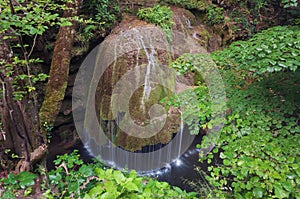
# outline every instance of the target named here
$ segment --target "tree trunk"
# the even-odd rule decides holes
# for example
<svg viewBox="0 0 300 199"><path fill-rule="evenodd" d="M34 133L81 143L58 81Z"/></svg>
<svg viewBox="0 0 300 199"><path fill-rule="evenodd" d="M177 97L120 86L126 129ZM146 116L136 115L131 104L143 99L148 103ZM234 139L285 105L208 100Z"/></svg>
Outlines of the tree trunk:
<svg viewBox="0 0 300 199"><path fill-rule="evenodd" d="M77 22L73 21L71 26L60 27L59 31L55 45L54 52L51 65L50 75L46 89L45 99L44 100L39 114L41 121L43 127L53 124L59 112L64 97L68 79L70 61L72 54L71 55L74 40L76 23ZM67 5L68 9L63 13L65 18L77 16L78 11L81 4L81 0L74 0L72 4L70 1ZM46 136L46 129L42 127L43 136Z"/></svg>
<svg viewBox="0 0 300 199"><path fill-rule="evenodd" d="M13 66L13 69L7 69L7 64L11 65L13 53L10 47L10 41L2 39L9 33L5 32L0 34L0 87L1 95L0 106L0 156L0 170L11 170L14 166L17 173L19 172L31 169L31 165L38 160L44 159L47 150L46 141L46 128L41 128L42 134L38 127L46 122L50 124L54 121L59 111L67 84L69 67L70 62L75 30L75 22L72 22L72 26L61 27L58 34L51 66L49 81L46 90L45 100L40 111L41 120L36 110L37 104L31 102L29 94L21 100L15 100L14 95L15 89L14 85L15 77L23 73L20 67ZM75 0L74 3L67 3L68 10L64 12L64 18L76 16L82 0ZM11 158L12 154L17 155L18 165L14 165L15 160ZM27 52L23 52L25 59L28 63ZM19 43L23 39L19 36Z"/></svg>
<svg viewBox="0 0 300 199"><path fill-rule="evenodd" d="M11 155L15 154L19 162L15 168L16 172L30 170L31 154L34 150L34 149L43 144L40 136L39 138L39 132L34 131L34 126L36 118L34 115L30 115L34 105L26 102L28 102L27 96L24 96L23 100L14 100L14 91L13 80L16 74L8 75L11 71L17 71L21 68L16 68L8 70L6 68L6 64L11 64L11 60L13 53L7 41L3 39L5 33L0 34L0 47L2 50L0 54L1 71L0 76L1 88L1 92L0 108L2 127L0 134L0 169L12 169L14 161L11 159Z"/></svg>

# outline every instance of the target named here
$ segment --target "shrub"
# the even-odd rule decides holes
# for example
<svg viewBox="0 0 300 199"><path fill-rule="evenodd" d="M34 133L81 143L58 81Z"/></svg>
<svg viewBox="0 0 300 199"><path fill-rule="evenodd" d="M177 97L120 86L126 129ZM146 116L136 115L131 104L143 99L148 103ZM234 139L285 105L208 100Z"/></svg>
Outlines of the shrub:
<svg viewBox="0 0 300 199"><path fill-rule="evenodd" d="M255 35L250 39L246 41L241 41L233 42L228 48L221 51L214 52L212 55L213 59L219 64L221 68L226 69L230 68L234 70L244 71L245 76L251 75L256 76L269 73L283 71L296 71L300 65L300 27L290 26L276 26Z"/></svg>
<svg viewBox="0 0 300 199"><path fill-rule="evenodd" d="M31 194L32 192L32 185L34 185L37 175L26 171L27 172L18 173L20 174L15 175L11 173L6 177L8 178L1 178L0 181L0 189L1 187L1 183L4 188L4 190L3 194L0 192L0 198L6 199L7 198L13 198L20 195L27 196ZM1 191L2 191L1 189L0 190Z"/></svg>
<svg viewBox="0 0 300 199"><path fill-rule="evenodd" d="M144 20L148 22L156 25L162 28L162 29L166 34L169 39L170 39L171 35L171 32L173 24L172 16L172 12L169 7L165 6L161 6L157 4L152 8L143 8L138 11L137 15L139 19Z"/></svg>
<svg viewBox="0 0 300 199"><path fill-rule="evenodd" d="M84 3L84 8L93 19L96 22L103 28L110 28L119 19L120 15L120 9L118 1L114 0L113 1L105 0L85 0Z"/></svg>
<svg viewBox="0 0 300 199"><path fill-rule="evenodd" d="M225 15L224 17L224 12L223 8L218 7L214 5L211 5L207 7L206 12L207 17L206 22L207 23L212 26L219 24L223 24L224 22Z"/></svg>
<svg viewBox="0 0 300 199"><path fill-rule="evenodd" d="M299 198L300 174L300 152L297 148L300 142L299 113L299 86L300 78L297 69L299 65L299 39L299 27L274 27L256 35L248 41L235 42L228 48L212 54L214 60L222 71L224 79L226 79L226 94L228 98L227 106L231 111L227 116L227 120L223 128L217 145L211 155L200 160L211 162L214 154L222 159L222 165L210 165L209 170L210 174L207 179L216 189L214 190L219 198L228 197L233 194L235 198ZM248 83L245 87L245 81L249 76L256 77L263 74L263 79Z"/></svg>
<svg viewBox="0 0 300 199"><path fill-rule="evenodd" d="M299 111L300 104L299 88L300 82L298 66L299 61L299 37L299 27L274 27L256 35L252 39L233 43L229 48L216 52L211 56L221 71L226 84L227 106L227 114L224 126L221 130L220 136L213 151L205 157L201 157L200 161L206 161L210 164L217 155L221 160L222 164L217 163L208 167L209 175L205 177L214 188L212 190L218 198L299 198L300 176L300 152L297 146L300 142ZM194 62L181 58L172 63L172 67L178 70L180 74L195 71L195 66L204 66L209 64L203 59L204 55L188 55L188 57L199 57L195 60L202 60L202 62ZM200 114L207 116L199 123L209 124L210 117L209 106L211 99L207 98L205 92L201 92L201 97L197 106L205 105ZM170 104L174 106L189 103L188 98L179 98L183 101L175 100ZM249 77L256 78L259 74L262 78L258 81L247 82ZM194 109L187 109L187 115L194 115ZM204 148L205 141L197 146ZM200 84L202 88L206 88L204 84Z"/></svg>
<svg viewBox="0 0 300 199"><path fill-rule="evenodd" d="M197 9L203 11L205 10L207 6L211 3L211 1L203 0L198 1L200 0L166 0L165 2L172 4L189 9Z"/></svg>
<svg viewBox="0 0 300 199"><path fill-rule="evenodd" d="M40 185L35 185L35 179L39 176L35 174L27 172L23 172L17 175L9 174L7 178L2 178L0 181L0 188L4 187L4 192L0 197L4 199L9 198L21 197L23 196L32 198L34 193L33 186L40 186L43 192L43 197L48 198L83 198L87 199L94 198L175 198L196 198L197 193L193 192L188 193L177 187L171 187L168 183L155 180L148 177L139 177L135 171L131 171L130 173L106 168L99 162L92 164L84 164L75 150L73 153L59 156L54 162L56 166L56 170L52 170L47 173L41 170L39 174L42 177L46 178L48 183L45 181Z"/></svg>
<svg viewBox="0 0 300 199"><path fill-rule="evenodd" d="M300 87L294 86L299 80L296 73L285 73L281 74L275 74L271 77L263 81L254 83L248 86L246 90L241 90L234 87L227 88L228 104L232 112L227 118L227 122L222 130L220 138L217 146L213 152L222 159L223 165L209 166L210 176L206 178L215 187L219 189L217 192L219 198L224 196L224 190L233 190L234 198L299 198L300 174L300 151L296 148L300 141L299 133L300 129L297 123L297 113L300 99L299 96L295 96L296 91ZM231 85L229 80L225 83ZM208 156L211 162L212 156ZM234 75L231 72L227 75Z"/></svg>
<svg viewBox="0 0 300 199"><path fill-rule="evenodd" d="M298 1L296 0L281 0L281 2L284 8L295 7L299 6L298 5Z"/></svg>
<svg viewBox="0 0 300 199"><path fill-rule="evenodd" d="M203 79L204 74L199 74L199 67L204 66L202 65L209 66L210 64L210 60L209 56L201 54L191 55L193 54L183 54L174 61L175 62L170 63L169 67L173 68L181 75L190 72L195 73L194 82L196 86L192 89L187 89L175 95L163 100L167 106L172 106L181 109L182 115L184 121L188 126L191 134L197 135L200 131L201 128L206 128L207 125L209 125L208 122L211 117L211 107L212 105L210 100L209 91ZM197 100L198 103L196 103L192 100ZM201 71L207 72L205 69ZM207 67L201 67L204 68L209 68Z"/></svg>

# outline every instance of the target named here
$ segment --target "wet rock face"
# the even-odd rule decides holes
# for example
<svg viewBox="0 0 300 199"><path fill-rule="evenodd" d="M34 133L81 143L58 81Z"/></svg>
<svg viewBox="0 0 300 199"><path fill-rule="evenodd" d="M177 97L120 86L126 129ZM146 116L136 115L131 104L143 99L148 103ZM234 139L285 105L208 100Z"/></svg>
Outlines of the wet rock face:
<svg viewBox="0 0 300 199"><path fill-rule="evenodd" d="M216 50L221 49L220 48L222 44L222 40L220 36L212 32L214 31L209 27L196 20L196 17L189 11L185 9L176 7L171 7L171 9L173 13L173 20L175 24L172 29L179 31L184 32L190 36L200 45L204 47L208 52L212 52Z"/></svg>
<svg viewBox="0 0 300 199"><path fill-rule="evenodd" d="M172 79L166 70L162 71L159 65L163 65L167 66L169 62L186 52L193 53L206 53L211 51L220 47L220 39L215 36L210 30L197 22L195 16L190 12L181 8L171 7L173 14L173 20L175 23L173 27L173 39L170 44L166 40L164 34L159 28L131 16L124 16L122 21L118 26L114 28L109 36L104 40L107 44L107 54L100 58L108 60L110 56L111 62L101 77L97 87L97 91L95 96L96 102L95 107L98 113L98 121L107 133L108 137L114 140L115 144L130 151L134 151L141 150L143 146L168 143L179 129L180 119L180 115L177 109L166 110L161 113L154 113L151 115L149 111L154 104L160 104L161 99L175 92L179 92L193 84L193 75L189 74L185 76L186 82L178 81L178 79ZM55 123L56 128L60 134L74 134L74 129L69 128L73 121L71 107L72 92L77 69L81 65L76 64L76 70L70 74L66 96L62 106L60 115ZM146 127L149 123L162 121L166 115L166 120L159 132L151 137L141 139L125 132L118 127L119 120L127 117L130 115L136 125L142 127ZM129 112L123 111L125 104L118 99L126 99L115 91L116 86L123 76L135 68L140 68L134 72L135 75L127 78L126 82L121 83L128 86L118 93L129 92L129 87L136 88L128 101L128 108ZM150 69L150 75L164 81L158 83L154 80L146 81L146 74L147 68ZM118 113L112 114L112 103L114 100L117 105L117 109L122 110ZM141 129L141 134L150 134L147 130ZM166 85L175 89L167 89L159 84ZM119 36L126 34L130 31L125 39Z"/></svg>
<svg viewBox="0 0 300 199"><path fill-rule="evenodd" d="M98 120L108 137L112 139L116 145L130 151L137 151L148 145L165 144L169 142L178 130L180 125L180 117L179 110L171 109L151 115L151 107L155 104L161 104L160 100L175 93L175 88L177 88L176 77L172 79L167 68L169 62L175 59L183 53L206 53L219 46L219 41L204 25L198 25L193 14L187 10L173 7L173 19L175 23L173 27L173 38L171 42L168 42L162 31L157 27L131 16L124 17L122 21L105 40L107 44L107 58L109 55L112 61L102 75L98 84L95 98L96 102L95 106L98 113ZM148 124L163 121L161 128L157 128L157 132L151 136L146 135L151 133L146 128ZM125 121L132 120L131 126L127 124L123 124L126 128L118 128L123 119ZM193 81L186 81L186 84L192 85ZM127 132L133 132L137 129L141 130L132 134ZM119 85L120 80L122 85ZM160 67L163 65L167 67Z"/></svg>
<svg viewBox="0 0 300 199"><path fill-rule="evenodd" d="M120 4L121 10L132 9L137 9L143 7L152 7L156 2L157 4L158 0L119 0Z"/></svg>
<svg viewBox="0 0 300 199"><path fill-rule="evenodd" d="M152 25L148 25L136 19L132 20L130 17L129 21L132 23L124 23L125 29L122 28L123 23L112 32L114 33L105 40L109 43L114 43L117 38L124 32L128 30L127 28L136 29L132 34L129 33L125 40L117 40L112 50L114 51L113 60L100 79L95 97L96 101L96 109L100 115L98 119L109 138L114 137L115 144L127 150L132 151L141 150L143 146L156 144L160 143L165 144L171 140L173 133L177 132L179 126L180 120L179 114L158 113L151 118L149 112L152 106L165 97L173 93L150 79L156 73L164 74L168 71L161 71L160 64L166 65L172 59L172 55L166 50L164 45L156 43L155 38L151 37L152 34L162 37L163 35L158 28ZM147 137L148 132L146 126L163 116L166 115L166 120L162 128L157 130L160 131L151 137ZM135 124L126 128L126 131L116 127L119 121L127 117L131 117ZM159 78L166 81L164 84L175 85L175 79L171 80L167 83L168 78ZM128 132L133 132L137 130L136 125L142 128L136 135L129 135ZM115 100L116 107L117 113L113 114L112 104ZM149 30L144 32L139 28L144 26ZM123 54L122 49L126 49L129 45L132 49L123 50L127 52ZM117 88L120 81L122 81L120 89ZM114 120L113 125L107 121ZM128 110L124 108L128 102ZM161 46L161 48L155 48L155 46ZM121 77L127 76L124 80ZM134 73L129 72L134 70ZM112 125L114 129L111 129Z"/></svg>

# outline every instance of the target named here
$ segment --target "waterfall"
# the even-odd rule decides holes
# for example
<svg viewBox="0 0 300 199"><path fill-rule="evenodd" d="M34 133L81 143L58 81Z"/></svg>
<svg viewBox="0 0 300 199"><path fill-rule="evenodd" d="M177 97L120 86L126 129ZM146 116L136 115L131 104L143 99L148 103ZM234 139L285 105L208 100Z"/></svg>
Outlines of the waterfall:
<svg viewBox="0 0 300 199"><path fill-rule="evenodd" d="M81 111L76 112L75 119L81 125L81 129L84 129L82 139L90 154L100 159L108 165L117 169L135 169L141 174L150 173L154 171L162 172L171 168L171 165L175 165L180 166L182 154L188 149L194 138L184 126L183 118L175 113L170 113L169 117L174 116L177 120L170 119L173 125L177 122L177 129L170 125L170 130L167 125L163 131L169 130L169 134L161 134L165 137L153 137L139 137L128 133L135 131L138 133L152 134L151 130L158 134L162 129L156 128L156 124L166 120L167 111L160 112L159 103L152 105L149 110L150 122L141 125L131 118L130 119L129 100L134 90L143 87L137 98L139 107L134 107L134 109L147 111L147 102L151 96L151 91L157 88L156 84L169 91L174 91L176 82L176 73L166 66L171 51L175 55L179 55L185 52L189 52L190 44L191 40L185 39L186 35L183 33L174 35L174 39L172 43L168 43L164 33L159 28L152 26L143 27L133 28L125 32L118 36L112 35L111 40L107 39L89 56L81 66L80 70L83 75L91 73L93 76L80 77L80 83L76 85L84 91L88 90L88 96L79 93L82 100L86 105L84 116ZM98 83L105 72L111 72L113 82L110 82L113 89L111 95L111 104L100 104L111 106L111 112L101 112L101 114L107 114L99 122L99 110L95 110L96 100L101 100L102 95L96 99L95 92L100 88ZM144 147L149 146L148 152L133 152L129 149L139 150L140 146ZM145 144L135 143L136 138L145 139ZM160 138L165 140L162 145L158 143ZM186 27L185 21L181 16L182 25ZM129 123L129 129L121 129ZM162 60L162 65L160 65L158 60ZM104 80L110 80L106 75ZM133 65L119 65L124 63ZM109 66L113 70L106 70ZM107 97L105 91L102 96ZM105 87L106 91L111 88ZM171 139L172 134L176 136ZM171 141L166 145L167 140ZM86 86L84 80L88 82ZM95 60L93 63L89 60ZM129 121L131 119L133 126ZM143 128L149 126L151 128ZM101 130L105 131L103 134ZM115 145L117 142L119 146Z"/></svg>
<svg viewBox="0 0 300 199"><path fill-rule="evenodd" d="M110 150L112 160L116 159L115 158L115 150L114 141L115 133L116 129L115 128L114 121L109 121L108 124L108 131L110 134L110 138L111 142L110 143L110 147L109 147L111 151Z"/></svg>
<svg viewBox="0 0 300 199"><path fill-rule="evenodd" d="M137 68L139 63L138 61L140 50L143 49L146 55L148 62L146 67L146 71L144 85L143 95L141 101L141 107L144 112L145 110L145 104L149 98L150 97L151 89L150 80L150 76L151 70L154 70L156 65L157 65L155 57L155 50L152 44L151 39L152 38L148 38L150 43L150 53L149 50L146 46L143 37L137 29L134 29L134 30L136 34L137 47L138 51L136 56L137 56L136 60L137 60L136 66Z"/></svg>
<svg viewBox="0 0 300 199"><path fill-rule="evenodd" d="M116 39L114 42L114 59L113 64L112 77L112 88L115 82L113 80L115 78L116 72L116 68L118 56L117 48L121 46L118 46L117 41Z"/></svg>
<svg viewBox="0 0 300 199"><path fill-rule="evenodd" d="M189 29L193 29L191 25L191 22L189 18L184 15L183 16L184 20L185 19L187 26Z"/></svg>
<svg viewBox="0 0 300 199"><path fill-rule="evenodd" d="M182 137L184 126L182 113L180 110L180 123L179 138L180 136L179 140L178 153L177 159L178 158L180 158L181 153L182 141Z"/></svg>

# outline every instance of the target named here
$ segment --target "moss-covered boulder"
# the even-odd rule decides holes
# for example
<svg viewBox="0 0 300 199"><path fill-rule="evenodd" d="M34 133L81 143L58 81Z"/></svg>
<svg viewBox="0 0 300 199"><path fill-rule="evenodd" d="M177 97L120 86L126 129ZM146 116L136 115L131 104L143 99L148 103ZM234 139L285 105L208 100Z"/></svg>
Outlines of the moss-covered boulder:
<svg viewBox="0 0 300 199"><path fill-rule="evenodd" d="M140 151L144 146L160 144L167 144L178 131L180 126L180 115L179 110L172 108L163 111L152 108L157 104L163 106L160 101L164 98L173 94L178 86L176 76L172 77L168 68L168 64L183 53L207 53L207 49L211 46L211 31L196 22L193 14L185 9L172 7L174 25L173 28L173 38L170 42L161 30L156 26L137 19L136 17L130 16L124 16L122 21L104 41L109 44L107 47L107 56L113 56L112 61L102 75L97 87L95 97L96 102L95 106L98 114L98 120L101 124L108 138L112 139L116 145L129 151ZM113 130L107 126L112 124L108 121L113 121L114 126ZM151 129L156 131L154 134L146 127L152 125ZM186 84L192 85L193 81L186 81Z"/></svg>

